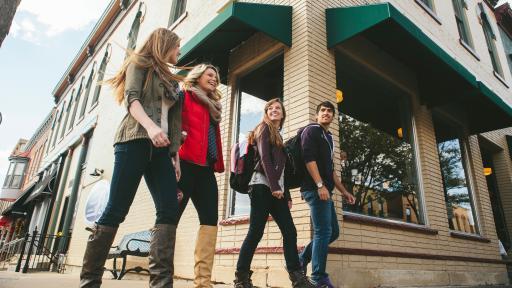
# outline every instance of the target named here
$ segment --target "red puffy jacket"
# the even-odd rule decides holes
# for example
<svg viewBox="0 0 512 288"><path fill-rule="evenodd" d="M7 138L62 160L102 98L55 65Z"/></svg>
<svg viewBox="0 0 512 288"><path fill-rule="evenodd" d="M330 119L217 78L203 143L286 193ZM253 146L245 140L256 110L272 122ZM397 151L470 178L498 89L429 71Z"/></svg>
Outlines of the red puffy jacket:
<svg viewBox="0 0 512 288"><path fill-rule="evenodd" d="M191 91L185 91L184 101L182 109L182 131L187 131L187 136L184 143L180 146L179 153L180 159L186 161L202 166L206 166L208 137L208 131L210 123L210 117L208 108L200 103L195 94ZM216 134L217 160L214 164L214 172L224 172L224 165L222 151L222 146L219 125L216 125Z"/></svg>

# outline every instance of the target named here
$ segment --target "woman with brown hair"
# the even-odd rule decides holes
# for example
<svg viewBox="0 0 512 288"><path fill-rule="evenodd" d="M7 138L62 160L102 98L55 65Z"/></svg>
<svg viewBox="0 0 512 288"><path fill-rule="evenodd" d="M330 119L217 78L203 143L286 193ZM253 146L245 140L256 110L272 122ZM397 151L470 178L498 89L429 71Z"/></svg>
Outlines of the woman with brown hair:
<svg viewBox="0 0 512 288"><path fill-rule="evenodd" d="M194 282L194 287L211 287L211 277L216 244L218 213L218 188L214 172L224 172L224 167L219 124L221 120L222 107L220 103L221 93L217 88L220 83L219 73L216 67L208 64L198 64L190 71L184 80L184 93L182 113L182 130L188 134L179 151L179 156L181 160L182 176L178 186L183 193L183 198L180 203L179 212L179 218L185 209L189 199L191 198L198 214L200 224L194 254L195 261L194 270L195 275Z"/></svg>
<svg viewBox="0 0 512 288"><path fill-rule="evenodd" d="M150 287L173 287L173 264L178 205L177 194L177 180L180 176L179 156L177 152L180 146L181 134L181 111L179 93L178 76L171 73L170 66L176 64L180 49L180 38L168 29L160 28L152 32L149 37L136 52L131 52L116 75L106 82L113 86L115 98L119 104L123 103L128 111L119 126L114 140L115 160L108 203L102 215L95 225L87 243L80 279L80 287L100 287L102 282L103 268L110 248L115 237L119 224L123 222L135 197L142 175L152 195L156 211L156 219L151 238L149 259Z"/></svg>
<svg viewBox="0 0 512 288"><path fill-rule="evenodd" d="M251 209L250 214L250 223L248 233L241 247L236 269L234 285L235 288L253 288L251 277L252 272L250 268L253 257L259 242L262 238L269 214L273 217L280 230L283 237L283 247L286 265L293 287L314 287L304 274L301 268L297 252L297 232L290 212L291 206L291 198L284 184L284 170L286 162L283 140L280 134L286 115L283 103L277 97L267 102L264 108L263 119L249 135L248 143L256 145L258 157L254 172L251 179L249 192Z"/></svg>

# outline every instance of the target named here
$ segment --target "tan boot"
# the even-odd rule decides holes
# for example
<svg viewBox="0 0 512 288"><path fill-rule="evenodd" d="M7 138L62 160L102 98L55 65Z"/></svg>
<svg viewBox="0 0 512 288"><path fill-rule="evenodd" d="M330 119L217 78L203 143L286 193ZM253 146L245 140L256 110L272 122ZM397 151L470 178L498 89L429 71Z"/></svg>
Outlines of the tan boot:
<svg viewBox="0 0 512 288"><path fill-rule="evenodd" d="M150 288L173 288L174 262L174 256L176 233L176 225L166 224L156 224L153 230L150 245L149 265L150 277Z"/></svg>
<svg viewBox="0 0 512 288"><path fill-rule="evenodd" d="M211 278L216 245L217 233L217 226L200 225L196 242L195 253L195 259L194 274L195 272L194 286L197 288L209 288L213 287L211 283Z"/></svg>
<svg viewBox="0 0 512 288"><path fill-rule="evenodd" d="M84 255L82 269L80 275L80 288L97 288L101 286L105 262L114 239L117 232L117 228L103 225L95 225L93 231L89 237Z"/></svg>

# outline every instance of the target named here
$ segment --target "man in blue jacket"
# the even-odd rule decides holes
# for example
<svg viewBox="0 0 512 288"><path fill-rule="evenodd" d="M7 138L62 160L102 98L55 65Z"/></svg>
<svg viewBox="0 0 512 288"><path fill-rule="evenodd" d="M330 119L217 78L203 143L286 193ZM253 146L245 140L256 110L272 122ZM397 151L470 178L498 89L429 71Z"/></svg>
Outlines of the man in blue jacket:
<svg viewBox="0 0 512 288"><path fill-rule="evenodd" d="M330 288L334 287L326 272L326 266L328 250L328 245L337 239L339 235L339 227L332 196L334 187L340 191L349 204L354 204L355 198L345 188L335 173L334 166L334 152L332 135L328 129L334 118L335 108L331 102L325 101L318 105L316 111L316 122L305 127L299 132L301 136L302 154L307 170L301 188L302 195L309 206L314 232L313 239L305 248L299 256L304 270L309 262L312 262L312 270L311 279L317 287L323 287Z"/></svg>

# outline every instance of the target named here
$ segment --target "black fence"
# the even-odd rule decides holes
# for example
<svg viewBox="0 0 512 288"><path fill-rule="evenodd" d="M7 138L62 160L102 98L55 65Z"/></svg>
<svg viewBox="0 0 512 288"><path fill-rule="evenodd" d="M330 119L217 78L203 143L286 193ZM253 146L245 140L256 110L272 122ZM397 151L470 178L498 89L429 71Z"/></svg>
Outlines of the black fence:
<svg viewBox="0 0 512 288"><path fill-rule="evenodd" d="M27 233L24 238L14 240L3 245L0 249L0 270L8 269L8 266L16 259L17 259L15 271L25 273L33 271L52 271L62 273L65 267L65 254L60 253L59 244L66 238L60 235L48 235L39 233L36 228L32 234Z"/></svg>

